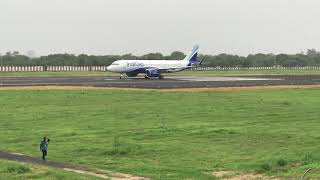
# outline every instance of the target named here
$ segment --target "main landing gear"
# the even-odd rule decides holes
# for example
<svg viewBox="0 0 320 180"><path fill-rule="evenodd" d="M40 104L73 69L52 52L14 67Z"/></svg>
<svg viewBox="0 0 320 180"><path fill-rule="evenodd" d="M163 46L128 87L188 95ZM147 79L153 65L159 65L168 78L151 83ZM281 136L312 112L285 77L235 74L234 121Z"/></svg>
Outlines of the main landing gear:
<svg viewBox="0 0 320 180"><path fill-rule="evenodd" d="M125 79L125 76L122 74L121 73L119 79ZM159 75L159 77L157 77L161 80L165 78L164 77L163 75ZM149 79L151 78L147 75L145 75L144 77L145 79Z"/></svg>
<svg viewBox="0 0 320 180"><path fill-rule="evenodd" d="M161 75L158 77L160 80L164 79L164 77L165 76ZM144 75L145 79L150 79L150 77L146 75L145 76Z"/></svg>

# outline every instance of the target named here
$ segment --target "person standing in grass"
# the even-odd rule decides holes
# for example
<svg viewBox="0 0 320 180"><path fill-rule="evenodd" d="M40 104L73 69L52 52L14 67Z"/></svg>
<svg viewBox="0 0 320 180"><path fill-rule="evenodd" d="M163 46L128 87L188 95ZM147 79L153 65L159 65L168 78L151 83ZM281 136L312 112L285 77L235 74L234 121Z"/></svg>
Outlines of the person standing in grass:
<svg viewBox="0 0 320 180"><path fill-rule="evenodd" d="M43 139L40 145L40 149L42 152L42 159L45 160L46 155L47 157L47 152L48 144L50 140L49 138L43 137Z"/></svg>

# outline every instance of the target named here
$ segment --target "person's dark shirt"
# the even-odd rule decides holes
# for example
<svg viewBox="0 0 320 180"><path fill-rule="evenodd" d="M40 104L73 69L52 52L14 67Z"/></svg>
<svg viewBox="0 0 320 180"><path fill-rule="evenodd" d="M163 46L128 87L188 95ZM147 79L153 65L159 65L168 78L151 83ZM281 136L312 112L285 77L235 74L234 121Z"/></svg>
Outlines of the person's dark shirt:
<svg viewBox="0 0 320 180"><path fill-rule="evenodd" d="M43 150L47 150L48 146L48 142L45 140L43 140L40 145L40 149Z"/></svg>

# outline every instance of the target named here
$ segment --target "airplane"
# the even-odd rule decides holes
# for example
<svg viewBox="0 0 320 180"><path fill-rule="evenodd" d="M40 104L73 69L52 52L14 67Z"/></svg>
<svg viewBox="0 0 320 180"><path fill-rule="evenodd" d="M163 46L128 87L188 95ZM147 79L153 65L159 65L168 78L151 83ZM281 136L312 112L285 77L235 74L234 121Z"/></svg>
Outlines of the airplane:
<svg viewBox="0 0 320 180"><path fill-rule="evenodd" d="M199 61L197 59L198 52L199 46L195 45L190 53L182 60L118 60L114 62L109 66L107 67L107 71L110 71L120 73L120 79L123 79L125 74L129 77L134 77L139 76L137 75L141 73L144 74L146 79L153 78L157 78L162 79L165 77L161 74L164 73L171 73L181 71L195 67L199 66L201 65L203 60Z"/></svg>

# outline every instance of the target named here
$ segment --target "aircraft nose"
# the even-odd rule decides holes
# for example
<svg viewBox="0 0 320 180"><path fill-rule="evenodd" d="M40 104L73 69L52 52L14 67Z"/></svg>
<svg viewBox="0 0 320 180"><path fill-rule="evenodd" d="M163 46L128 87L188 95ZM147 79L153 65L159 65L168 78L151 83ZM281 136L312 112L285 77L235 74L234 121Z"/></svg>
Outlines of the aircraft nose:
<svg viewBox="0 0 320 180"><path fill-rule="evenodd" d="M109 71L114 71L115 69L115 67L111 65L107 66L106 70Z"/></svg>

